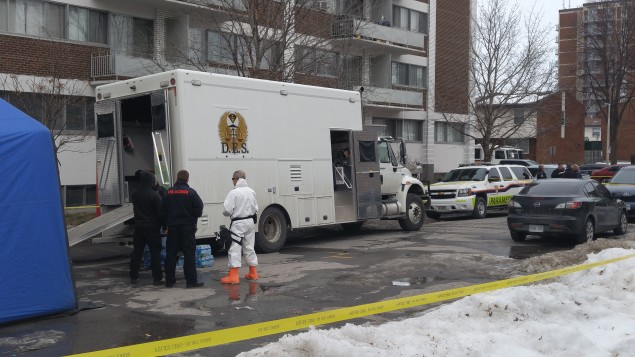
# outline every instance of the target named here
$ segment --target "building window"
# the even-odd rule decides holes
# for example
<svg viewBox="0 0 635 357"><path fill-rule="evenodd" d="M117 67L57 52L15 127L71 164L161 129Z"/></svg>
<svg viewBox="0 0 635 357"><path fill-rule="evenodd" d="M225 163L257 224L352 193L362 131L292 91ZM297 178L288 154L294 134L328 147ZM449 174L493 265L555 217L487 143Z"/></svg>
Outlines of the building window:
<svg viewBox="0 0 635 357"><path fill-rule="evenodd" d="M460 130L456 130L464 125L460 123L452 123L437 121L435 124L435 143L457 143L464 142L464 136Z"/></svg>
<svg viewBox="0 0 635 357"><path fill-rule="evenodd" d="M65 198L65 207L75 207L89 205L96 205L96 185L79 185L77 186L64 186Z"/></svg>
<svg viewBox="0 0 635 357"><path fill-rule="evenodd" d="M235 59L231 50L237 48L237 39L235 35L213 31L207 31L208 38L207 41L207 57L210 62L226 64L233 64Z"/></svg>
<svg viewBox="0 0 635 357"><path fill-rule="evenodd" d="M37 93L22 93L18 94L11 92L6 92L0 91L0 98L5 100L34 119L38 120L52 130L84 130L93 131L95 122L94 113L94 98L90 97L75 97L53 96ZM59 119L54 117L59 115Z"/></svg>
<svg viewBox="0 0 635 357"><path fill-rule="evenodd" d="M398 85L418 87L425 87L427 82L427 68L420 66L415 65L396 62L392 62L391 84Z"/></svg>
<svg viewBox="0 0 635 357"><path fill-rule="evenodd" d="M108 15L107 13L73 6L69 6L69 39L80 41L107 44L107 21Z"/></svg>
<svg viewBox="0 0 635 357"><path fill-rule="evenodd" d="M108 13L84 8L45 1L31 0L18 0L12 1L0 0L0 31L5 31L55 39L64 39L105 44L107 43Z"/></svg>
<svg viewBox="0 0 635 357"><path fill-rule="evenodd" d="M406 30L423 33L428 33L428 15L424 13L398 6L393 6L393 23L394 27L398 27Z"/></svg>
<svg viewBox="0 0 635 357"><path fill-rule="evenodd" d="M373 118L373 124L378 125L383 125L383 129L378 129L378 136L385 136L400 137L407 141L422 141L422 122L417 120L382 118Z"/></svg>
<svg viewBox="0 0 635 357"><path fill-rule="evenodd" d="M154 36L153 21L134 17L119 15L112 15L112 23L111 30L112 48L118 53L138 57L151 58L153 54L154 42Z"/></svg>
<svg viewBox="0 0 635 357"><path fill-rule="evenodd" d="M298 46L296 48L295 54L297 61L297 71L301 73L310 74L320 76L326 76L333 77L337 76L337 71L338 57L337 53L333 52Z"/></svg>
<svg viewBox="0 0 635 357"><path fill-rule="evenodd" d="M65 24L64 17L64 5L32 0L16 0L18 1L8 3L9 23L11 32L53 38L64 38L64 28Z"/></svg>
<svg viewBox="0 0 635 357"><path fill-rule="evenodd" d="M192 61L196 63L200 63L205 64L207 63L207 46L206 30L197 28L190 28L189 35L189 56Z"/></svg>
<svg viewBox="0 0 635 357"><path fill-rule="evenodd" d="M514 124L522 124L524 120L524 110L521 108L517 108L515 109L514 110Z"/></svg>

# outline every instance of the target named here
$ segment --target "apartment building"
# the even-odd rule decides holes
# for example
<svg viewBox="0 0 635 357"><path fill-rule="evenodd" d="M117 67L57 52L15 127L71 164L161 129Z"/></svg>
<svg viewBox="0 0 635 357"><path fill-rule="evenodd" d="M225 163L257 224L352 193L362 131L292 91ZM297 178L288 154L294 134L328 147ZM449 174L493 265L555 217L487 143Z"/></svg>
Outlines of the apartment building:
<svg viewBox="0 0 635 357"><path fill-rule="evenodd" d="M582 7L560 10L558 32L559 87L575 95L576 99L584 104L584 114L577 119L584 122L584 134L571 140L576 140L576 150L584 149L584 162L607 161L607 143L611 142L608 137L607 118L611 112L624 111L624 116L619 127L616 138L617 152L610 157L622 161L630 161L635 152L635 142L631 139L635 133L635 113L627 103L633 95L632 86L626 81L633 76L627 75L622 83L608 84L607 92L596 96L592 95L592 81L586 80L584 74L588 74L600 83L604 83L604 70L613 66L608 62L616 58L618 62L622 56L612 52L622 50L617 47L632 48L632 44L622 44L614 40L612 33L619 30L622 25L633 28L632 19L635 9L633 1L605 1L585 3ZM593 39L606 36L609 44L605 50L593 44ZM627 66L626 72L632 72L634 63L621 62ZM623 32L626 39L633 30ZM613 74L607 76L612 83ZM559 150L570 150L570 148L563 147ZM631 37L631 42L635 41L635 37ZM615 73L610 68L608 73ZM615 128L615 122L610 126ZM609 58L607 62L603 57Z"/></svg>
<svg viewBox="0 0 635 357"><path fill-rule="evenodd" d="M26 92L45 92L30 109L39 121L38 113L47 113L50 97L73 98L62 105L54 122L64 149L58 152L62 185L67 207L95 203L95 151L93 101L94 88L99 84L180 67L219 73L249 76L362 91L365 128L382 134L403 137L407 142L410 166L421 163L427 176L452 169L460 163L473 161L473 141L463 136L442 119L443 112L468 116L468 73L470 20L474 4L469 0L444 1L434 0L306 0L265 2L256 0L246 3L241 0L0 0L0 79L0 97L17 105L16 88ZM280 38L269 36L267 46L255 47L251 41L245 39L245 29L255 25L266 34L276 34L283 30L277 20L292 24ZM248 7L259 7L260 23L237 24ZM259 62L248 63L245 69L236 59L251 57L260 51ZM264 8L262 4L274 4L280 12L282 20ZM64 91L51 90L46 86L58 82L64 83Z"/></svg>

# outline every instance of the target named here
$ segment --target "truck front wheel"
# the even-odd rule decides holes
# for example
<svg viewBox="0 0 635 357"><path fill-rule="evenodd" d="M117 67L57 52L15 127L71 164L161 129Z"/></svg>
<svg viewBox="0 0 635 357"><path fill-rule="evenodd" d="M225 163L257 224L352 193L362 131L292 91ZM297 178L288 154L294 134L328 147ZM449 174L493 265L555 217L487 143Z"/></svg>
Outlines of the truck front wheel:
<svg viewBox="0 0 635 357"><path fill-rule="evenodd" d="M480 197L476 197L473 210L472 215L473 218L482 219L486 217L487 213L487 204L484 198Z"/></svg>
<svg viewBox="0 0 635 357"><path fill-rule="evenodd" d="M420 197L412 193L408 193L406 201L406 214L404 219L398 219L399 224L403 230L408 231L418 231L422 226L424 222L424 218L423 214L424 210L423 202Z"/></svg>
<svg viewBox="0 0 635 357"><path fill-rule="evenodd" d="M287 222L284 214L278 207L268 207L260 216L255 242L255 248L258 253L269 253L279 251L285 243L287 238Z"/></svg>

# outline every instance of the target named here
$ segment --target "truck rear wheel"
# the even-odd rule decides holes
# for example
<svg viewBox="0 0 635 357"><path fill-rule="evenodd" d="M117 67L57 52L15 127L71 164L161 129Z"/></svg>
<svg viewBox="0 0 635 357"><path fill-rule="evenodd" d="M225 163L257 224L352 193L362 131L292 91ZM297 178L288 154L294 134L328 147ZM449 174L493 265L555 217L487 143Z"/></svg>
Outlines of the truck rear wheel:
<svg viewBox="0 0 635 357"><path fill-rule="evenodd" d="M408 231L418 231L422 226L424 222L424 209L423 202L420 197L412 193L408 193L406 201L406 218L398 220L399 224L403 230Z"/></svg>
<svg viewBox="0 0 635 357"><path fill-rule="evenodd" d="M278 207L268 207L259 217L258 231L256 235L255 244L256 251L260 253L269 253L279 251L285 243L287 238L287 222L284 213Z"/></svg>

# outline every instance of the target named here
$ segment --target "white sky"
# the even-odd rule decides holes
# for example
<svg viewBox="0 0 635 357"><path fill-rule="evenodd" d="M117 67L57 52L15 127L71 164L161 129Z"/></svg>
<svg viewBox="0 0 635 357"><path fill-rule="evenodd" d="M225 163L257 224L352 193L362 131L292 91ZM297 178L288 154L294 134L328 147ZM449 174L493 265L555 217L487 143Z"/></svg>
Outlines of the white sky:
<svg viewBox="0 0 635 357"><path fill-rule="evenodd" d="M421 356L492 356L496 357L579 356L635 356L635 258L621 261L560 277L549 283L521 286L470 296L422 313L417 317L376 326L368 323L362 325L348 324L341 328L324 328L282 337L279 341L239 355L244 356ZM635 249L609 248L595 254L589 253L587 262L594 262L635 253ZM545 265L546 261L542 261L534 265Z"/></svg>
<svg viewBox="0 0 635 357"><path fill-rule="evenodd" d="M564 8L563 5L563 0L517 0L520 7L523 11L528 12L535 6L536 12L539 12L542 7L543 16L544 16L543 20L544 24L552 29L554 38L556 37L555 26L558 23L558 11L565 8L572 8L581 7L585 1L581 0L564 0Z"/></svg>

